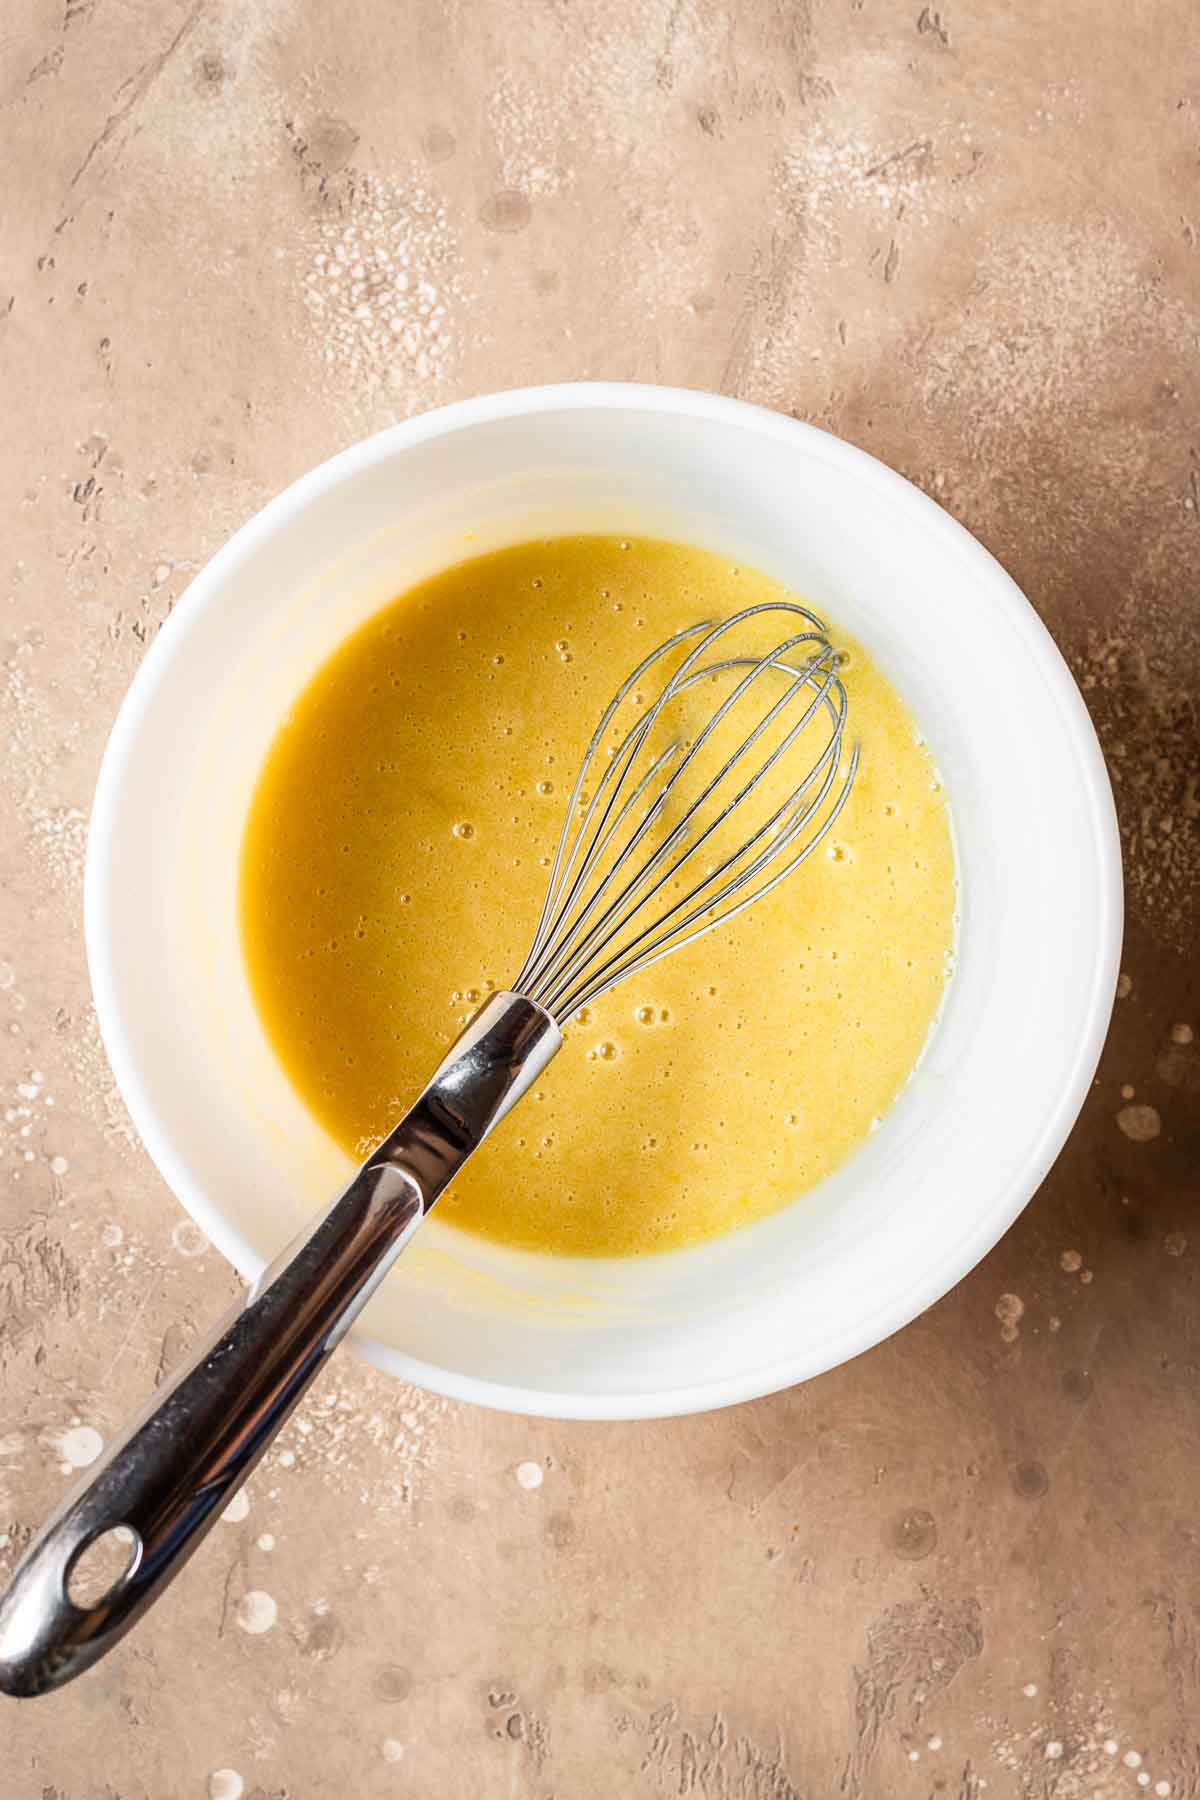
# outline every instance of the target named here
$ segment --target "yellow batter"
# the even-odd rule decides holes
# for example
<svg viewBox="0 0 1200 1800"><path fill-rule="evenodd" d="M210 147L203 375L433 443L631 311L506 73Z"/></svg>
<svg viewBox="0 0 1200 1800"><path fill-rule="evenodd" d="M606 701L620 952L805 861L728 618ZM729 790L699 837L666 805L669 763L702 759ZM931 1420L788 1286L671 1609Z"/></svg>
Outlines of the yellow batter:
<svg viewBox="0 0 1200 1800"><path fill-rule="evenodd" d="M529 543L459 564L397 599L350 637L303 692L273 744L254 797L241 858L241 923L251 986L273 1046L307 1106L349 1152L363 1155L410 1103L482 996L516 977L537 920L565 801L596 718L626 674L657 643L682 627L785 592L763 576L709 553L658 541L579 536ZM438 1204L441 1218L512 1245L584 1255L634 1254L692 1244L772 1212L829 1172L861 1142L910 1076L941 1003L952 946L957 886L947 806L928 753L896 692L855 645L843 673L862 761L855 788L831 836L796 874L739 919L610 993L568 1029L561 1054Z"/></svg>

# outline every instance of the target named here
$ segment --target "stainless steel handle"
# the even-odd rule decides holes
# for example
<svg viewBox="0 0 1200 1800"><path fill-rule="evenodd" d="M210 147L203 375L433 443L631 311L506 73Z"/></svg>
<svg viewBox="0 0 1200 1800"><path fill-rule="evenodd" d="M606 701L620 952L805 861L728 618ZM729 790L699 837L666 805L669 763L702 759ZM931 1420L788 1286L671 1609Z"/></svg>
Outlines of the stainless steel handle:
<svg viewBox="0 0 1200 1800"><path fill-rule="evenodd" d="M104 1655L152 1604L198 1544L250 1472L452 1176L543 1069L562 1042L556 1023L540 1005L503 992L489 999L456 1043L419 1099L331 1206L288 1246L67 1497L30 1546L0 1603L0 1692L27 1698L58 1688ZM87 1546L118 1527L134 1534L129 1565L111 1589L93 1604L77 1604L67 1592L73 1567Z"/></svg>

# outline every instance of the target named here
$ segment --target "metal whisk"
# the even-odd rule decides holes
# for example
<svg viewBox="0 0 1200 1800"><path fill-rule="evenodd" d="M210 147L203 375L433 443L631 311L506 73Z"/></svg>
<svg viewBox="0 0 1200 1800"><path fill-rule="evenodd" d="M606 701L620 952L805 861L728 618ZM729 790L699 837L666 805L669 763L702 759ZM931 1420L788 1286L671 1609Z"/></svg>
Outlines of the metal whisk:
<svg viewBox="0 0 1200 1800"><path fill-rule="evenodd" d="M813 852L847 800L859 760L856 746L842 763L847 704L835 653L819 618L795 603L773 602L746 608L722 622L690 626L653 651L622 684L592 736L573 789L533 946L512 990L536 1002L562 1022L626 978L726 921L768 893ZM783 799L728 847L730 822L781 765L821 714L827 715L827 733L808 757L799 781L788 780ZM658 755L647 756L654 729L679 699L703 682L743 670L691 740L674 737ZM594 778L602 746L624 702L651 670L697 637L651 706L615 747L576 823L586 785ZM804 625L760 656L709 654L755 619L777 612ZM741 709L751 715L714 772L689 792L684 780L725 723L732 724ZM648 910L675 883L705 844L721 838L720 859L653 917ZM688 797L662 844L646 847L654 826L681 791Z"/></svg>
<svg viewBox="0 0 1200 1800"><path fill-rule="evenodd" d="M594 731L572 792L529 956L510 990L492 995L460 1036L420 1097L330 1207L284 1250L66 1499L27 1551L0 1603L0 1691L29 1697L58 1687L98 1659L134 1624L176 1573L252 1469L447 1184L504 1114L522 1097L561 1046L561 1025L615 985L732 918L776 887L815 850L844 807L857 769L858 751L844 746L847 706L836 654L819 619L797 603L772 602L681 631L645 658L622 685ZM754 645L773 614L785 616L784 634L764 652ZM652 702L643 693L651 673L668 675ZM709 683L719 697L704 707Z"/></svg>

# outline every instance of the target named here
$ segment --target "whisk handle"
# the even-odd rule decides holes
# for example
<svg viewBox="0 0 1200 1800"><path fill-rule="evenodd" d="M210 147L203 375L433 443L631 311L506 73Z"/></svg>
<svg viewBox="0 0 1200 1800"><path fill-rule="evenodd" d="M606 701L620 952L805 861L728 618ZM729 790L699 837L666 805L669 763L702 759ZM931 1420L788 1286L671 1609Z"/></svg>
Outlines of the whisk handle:
<svg viewBox="0 0 1200 1800"><path fill-rule="evenodd" d="M103 1656L145 1612L186 1561L251 1471L455 1172L541 1072L562 1041L551 1015L521 996L493 995L460 1037L419 1099L337 1199L284 1250L151 1400L66 1499L30 1546L0 1602L0 1692L30 1698L57 1689ZM84 1551L119 1530L127 1544L125 1568L98 1598L72 1597L67 1588Z"/></svg>

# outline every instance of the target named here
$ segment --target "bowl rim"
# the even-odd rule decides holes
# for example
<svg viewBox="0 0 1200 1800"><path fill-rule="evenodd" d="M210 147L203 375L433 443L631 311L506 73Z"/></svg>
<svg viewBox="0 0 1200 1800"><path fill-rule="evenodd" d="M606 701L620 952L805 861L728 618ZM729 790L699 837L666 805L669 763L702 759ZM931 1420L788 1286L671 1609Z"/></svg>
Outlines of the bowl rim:
<svg viewBox="0 0 1200 1800"><path fill-rule="evenodd" d="M1104 1045L1115 996L1123 929L1123 877L1116 813L1107 768L1083 698L1057 646L1027 598L984 546L920 489L865 451L816 426L754 404L701 390L600 380L501 390L432 409L365 438L298 478L237 529L190 582L139 665L120 707L102 758L89 826L84 886L84 923L86 954L101 1037L122 1098L150 1158L191 1218L249 1281L260 1275L266 1260L256 1253L184 1166L150 1097L134 1055L108 948L113 834L125 775L136 749L140 725L163 676L185 649L189 630L235 567L317 498L364 470L431 439L521 415L585 409L670 414L762 433L845 470L917 517L1017 629L1057 704L1074 752L1096 870L1096 930L1099 949L1070 1068L1018 1168L966 1231L890 1300L816 1351L781 1356L738 1375L684 1385L596 1394L511 1386L429 1364L357 1331L351 1335L359 1353L384 1372L445 1396L520 1414L564 1418L629 1420L690 1414L761 1397L836 1367L885 1339L939 1300L987 1254L1037 1191L1075 1124Z"/></svg>

